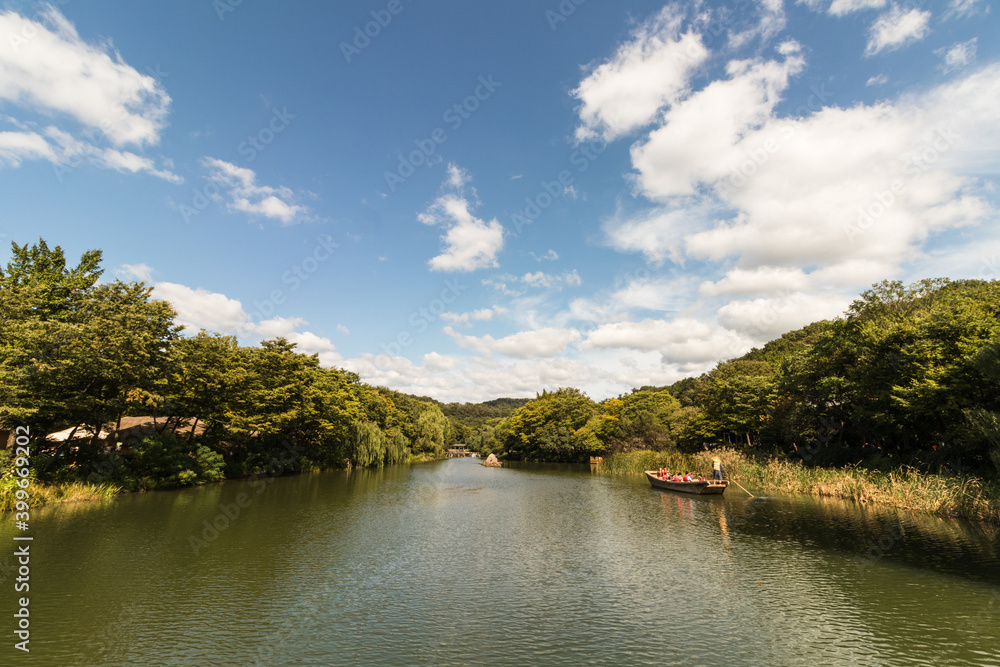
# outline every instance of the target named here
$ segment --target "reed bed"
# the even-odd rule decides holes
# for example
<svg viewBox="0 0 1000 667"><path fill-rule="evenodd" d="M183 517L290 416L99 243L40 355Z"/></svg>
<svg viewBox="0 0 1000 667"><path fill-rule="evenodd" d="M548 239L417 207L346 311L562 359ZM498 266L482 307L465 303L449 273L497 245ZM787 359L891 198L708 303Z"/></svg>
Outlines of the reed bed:
<svg viewBox="0 0 1000 667"><path fill-rule="evenodd" d="M30 507L35 507L46 504L87 501L112 498L123 493L123 489L117 485L109 484L96 484L79 482L45 485L35 482L28 489L28 497L27 501ZM0 511L15 511L17 501L16 492L19 488L11 477L0 480Z"/></svg>
<svg viewBox="0 0 1000 667"><path fill-rule="evenodd" d="M667 469L673 472L692 471L710 477L712 457L719 456L730 479L765 492L835 497L867 504L878 504L947 516L1000 523L1000 483L971 476L952 476L926 473L906 467L884 473L851 465L840 468L809 467L779 459L762 460L751 458L730 448L689 455L673 452L640 451L606 456L599 466L599 471L614 474L641 474L645 470Z"/></svg>

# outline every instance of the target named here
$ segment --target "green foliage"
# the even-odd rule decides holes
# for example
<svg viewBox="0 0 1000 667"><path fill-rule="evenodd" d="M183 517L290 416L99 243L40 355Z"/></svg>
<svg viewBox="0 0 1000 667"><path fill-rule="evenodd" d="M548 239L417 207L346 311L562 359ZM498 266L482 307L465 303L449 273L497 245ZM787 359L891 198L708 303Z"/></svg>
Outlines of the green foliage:
<svg viewBox="0 0 1000 667"><path fill-rule="evenodd" d="M185 486L208 482L217 482L223 479L223 460L220 454L202 445L197 446L193 451L185 439L172 435L156 434L148 436L135 446L131 456L127 460L127 468L125 475L131 478L132 486L141 489L148 489L160 487Z"/></svg>
<svg viewBox="0 0 1000 667"><path fill-rule="evenodd" d="M98 284L100 251L87 251L76 268L68 269L61 249L50 250L43 240L33 247L12 245L13 259L0 274L0 422L9 425L31 422L41 432L81 424L91 426L96 434L102 424L116 421L132 407L144 404L155 394L157 381L163 375L170 346L181 329L173 323L174 312L167 302L151 299L151 289L140 283Z"/></svg>
<svg viewBox="0 0 1000 667"><path fill-rule="evenodd" d="M493 437L494 449L507 458L514 460L581 461L591 453L594 441L584 427L597 411L597 406L582 392L573 388L562 388L554 392L545 391L535 399L518 408L511 416L495 429Z"/></svg>

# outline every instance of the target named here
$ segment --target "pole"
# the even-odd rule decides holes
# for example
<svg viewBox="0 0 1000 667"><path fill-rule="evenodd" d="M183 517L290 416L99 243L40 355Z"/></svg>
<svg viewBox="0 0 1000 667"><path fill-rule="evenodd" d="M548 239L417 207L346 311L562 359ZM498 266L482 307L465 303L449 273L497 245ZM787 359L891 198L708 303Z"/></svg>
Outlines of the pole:
<svg viewBox="0 0 1000 667"><path fill-rule="evenodd" d="M736 485L749 495L750 495L751 499L756 497L738 483L730 478L731 479L727 481L729 481Z"/></svg>

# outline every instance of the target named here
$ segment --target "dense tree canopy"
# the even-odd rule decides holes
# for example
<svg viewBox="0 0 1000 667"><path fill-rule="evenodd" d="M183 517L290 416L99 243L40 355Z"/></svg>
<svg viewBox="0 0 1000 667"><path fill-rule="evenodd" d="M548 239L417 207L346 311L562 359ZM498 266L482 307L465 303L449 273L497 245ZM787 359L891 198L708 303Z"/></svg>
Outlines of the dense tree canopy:
<svg viewBox="0 0 1000 667"><path fill-rule="evenodd" d="M842 319L815 323L787 334L736 359L721 362L711 371L697 378L685 378L668 387L646 387L592 406L584 428L570 429L565 414L575 390L566 389L540 397L495 426L491 447L509 458L580 460L592 453L639 449L696 451L719 444L800 459L813 464L838 464L868 460L886 460L956 470L1000 468L1000 281L953 281L938 279L915 283L881 282L859 296Z"/></svg>
<svg viewBox="0 0 1000 667"><path fill-rule="evenodd" d="M60 479L79 475L91 481L107 480L133 487L194 483L231 475L259 474L282 460L281 469L398 463L415 454L440 457L454 436L452 424L436 402L365 385L356 374L341 369L321 367L317 356L298 353L292 343L280 338L249 347L240 346L235 338L203 331L184 337L169 303L153 298L151 288L140 282L100 283L101 251L87 251L74 268L67 265L63 250L40 241L35 246L13 244L12 259L0 274L0 427L31 424L33 433L44 434L67 428L88 437L60 443L40 442L35 448L44 455L35 462L40 474ZM152 415L157 433L109 453L101 435L103 429L115 444L123 417Z"/></svg>

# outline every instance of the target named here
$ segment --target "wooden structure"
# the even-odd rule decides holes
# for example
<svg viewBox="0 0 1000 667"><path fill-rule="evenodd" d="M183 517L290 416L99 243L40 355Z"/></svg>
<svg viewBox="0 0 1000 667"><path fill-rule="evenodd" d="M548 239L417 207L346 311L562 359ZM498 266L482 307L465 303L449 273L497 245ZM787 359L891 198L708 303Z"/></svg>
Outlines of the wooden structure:
<svg viewBox="0 0 1000 667"><path fill-rule="evenodd" d="M711 480L688 482L680 482L660 479L655 471L645 471L645 475L653 487L674 491L698 495L723 494L728 485L726 481L715 481Z"/></svg>
<svg viewBox="0 0 1000 667"><path fill-rule="evenodd" d="M475 455L475 453L468 450L468 446L465 444L456 444L447 450L446 455L449 458L455 458L470 457Z"/></svg>

